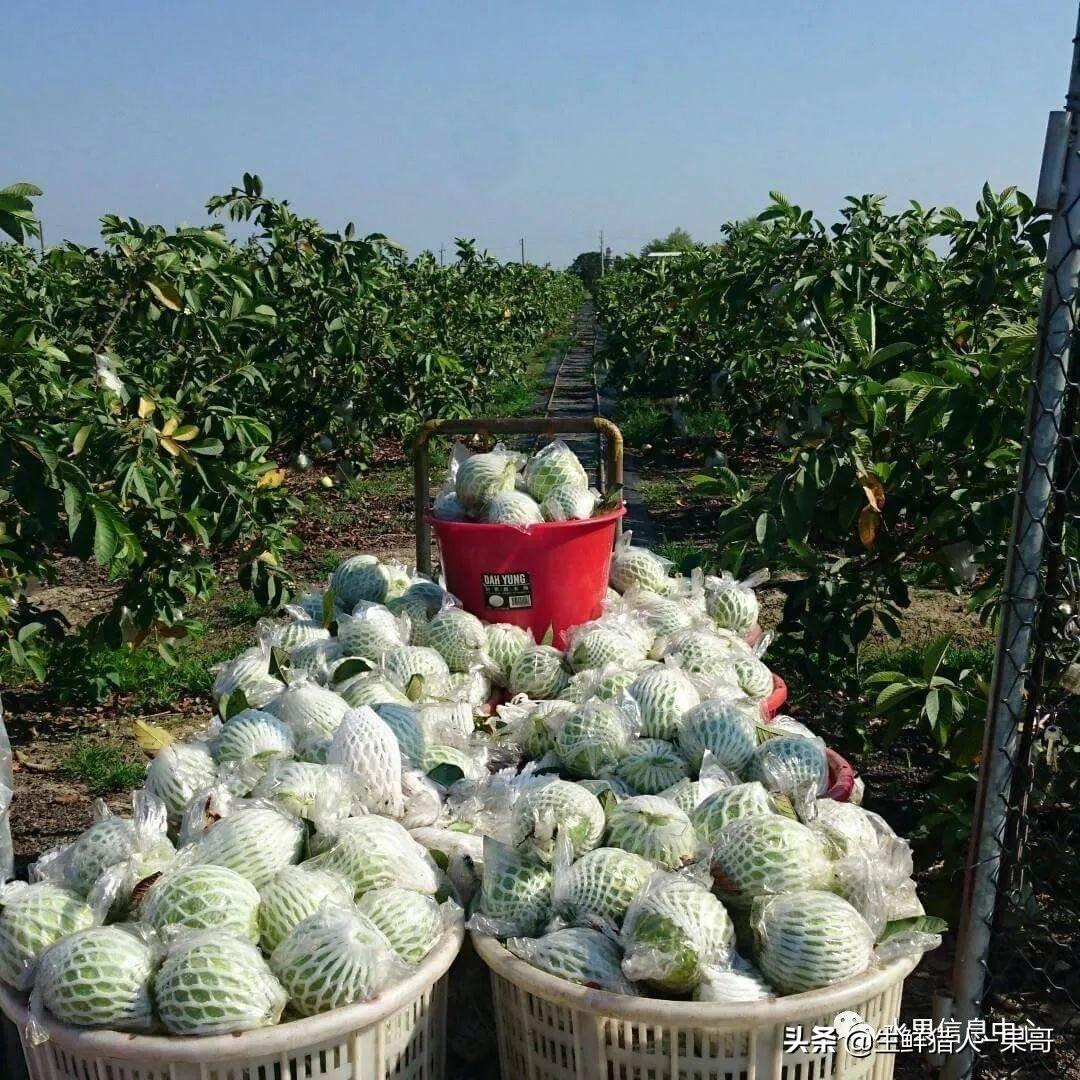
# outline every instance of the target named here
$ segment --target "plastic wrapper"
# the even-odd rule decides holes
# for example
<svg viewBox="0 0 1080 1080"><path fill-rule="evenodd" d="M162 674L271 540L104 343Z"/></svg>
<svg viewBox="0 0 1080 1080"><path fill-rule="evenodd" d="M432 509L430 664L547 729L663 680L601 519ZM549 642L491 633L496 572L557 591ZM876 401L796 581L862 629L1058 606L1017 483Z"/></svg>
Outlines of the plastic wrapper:
<svg viewBox="0 0 1080 1080"><path fill-rule="evenodd" d="M274 761L250 792L253 798L273 803L289 813L308 821L325 820L332 815L349 816L355 801L363 802L368 789L342 766L301 761Z"/></svg>
<svg viewBox="0 0 1080 1080"><path fill-rule="evenodd" d="M290 605L285 607L285 612L289 617L288 621L264 619L257 624L256 633L259 641L271 649L277 648L287 651L316 642L330 640L330 631L323 626L321 614L316 618L310 618L302 608Z"/></svg>
<svg viewBox="0 0 1080 1080"><path fill-rule="evenodd" d="M720 761L713 751L706 749L702 757L698 778L702 781L718 780L725 786L737 786L741 781L739 776L731 769Z"/></svg>
<svg viewBox="0 0 1080 1080"><path fill-rule="evenodd" d="M293 731L298 749L302 749L314 740L327 739L332 737L349 708L348 703L338 694L306 677L301 677L292 681L271 703L276 717Z"/></svg>
<svg viewBox="0 0 1080 1080"><path fill-rule="evenodd" d="M556 849L552 872L552 907L557 924L588 927L614 932L620 927L630 905L655 872L655 866L646 859L632 853L609 847L592 849L574 862L568 843L561 840Z"/></svg>
<svg viewBox="0 0 1080 1080"><path fill-rule="evenodd" d="M893 917L886 926L874 950L875 959L881 963L886 964L902 957L919 956L940 946L942 942L942 933L948 928L944 920L923 916L921 905L916 901L919 913L902 918ZM910 891L914 893L914 882Z"/></svg>
<svg viewBox="0 0 1080 1080"><path fill-rule="evenodd" d="M734 909L747 909L756 897L808 889L826 889L833 880L833 868L823 841L817 833L798 822L775 814L765 814L738 818L724 826L717 836L712 849L711 868L717 894Z"/></svg>
<svg viewBox="0 0 1080 1080"><path fill-rule="evenodd" d="M402 758L403 769L406 765L418 766L422 763L427 738L418 709L410 705L387 703L374 706L375 711L397 738Z"/></svg>
<svg viewBox="0 0 1080 1080"><path fill-rule="evenodd" d="M259 918L260 942L266 952L271 953L300 922L328 904L346 906L352 901L353 889L345 879L332 873L312 868L307 862L285 867L260 890Z"/></svg>
<svg viewBox="0 0 1080 1080"><path fill-rule="evenodd" d="M242 763L250 761L265 763L276 757L292 758L296 751L296 735L288 725L269 712L250 707L234 715L222 725L210 742L211 752L219 763Z"/></svg>
<svg viewBox="0 0 1080 1080"><path fill-rule="evenodd" d="M645 668L627 690L639 705L641 719L641 736L671 740L677 740L682 728L684 715L701 701L699 693L684 671L675 662Z"/></svg>
<svg viewBox="0 0 1080 1080"><path fill-rule="evenodd" d="M166 871L147 890L138 908L139 919L159 931L179 927L191 930L219 930L237 934L255 942L259 940L260 893L250 881L226 867L208 864L193 864Z"/></svg>
<svg viewBox="0 0 1080 1080"><path fill-rule="evenodd" d="M535 701L524 695L518 695L509 702L497 708L497 714L505 738L519 746L526 756L535 760L554 750L556 734L561 723L575 712L575 703L553 699Z"/></svg>
<svg viewBox="0 0 1080 1080"><path fill-rule="evenodd" d="M660 739L643 738L632 740L615 768L616 775L633 795L657 795L686 777L688 770L687 762L672 743Z"/></svg>
<svg viewBox="0 0 1080 1080"><path fill-rule="evenodd" d="M744 699L708 697L687 711L683 716L678 738L678 744L692 771L699 772L705 752L710 752L714 762L740 775L748 768L757 749L757 735L755 711Z"/></svg>
<svg viewBox="0 0 1080 1080"><path fill-rule="evenodd" d="M261 887L283 867L299 860L304 845L305 829L300 819L273 806L255 802L245 802L208 829L191 857L197 862L225 866L250 880L257 887Z"/></svg>
<svg viewBox="0 0 1080 1080"><path fill-rule="evenodd" d="M739 582L727 573L717 577L705 578L706 611L718 627L743 635L751 631L757 622L759 611L758 601L754 589L769 578L769 571L764 569Z"/></svg>
<svg viewBox="0 0 1080 1080"><path fill-rule="evenodd" d="M369 919L382 933L398 957L407 964L419 964L440 939L449 922L460 916L460 909L452 903L441 904L433 897L400 887L387 887L366 892L357 902L357 910Z"/></svg>
<svg viewBox="0 0 1080 1080"><path fill-rule="evenodd" d="M525 648L514 662L510 672L509 689L514 695L525 694L532 699L556 698L569 682L569 674L562 653L553 647L545 645L536 645Z"/></svg>
<svg viewBox="0 0 1080 1080"><path fill-rule="evenodd" d="M96 800L94 806L95 822L71 843L46 853L32 867L30 877L36 881L47 881L85 897L89 895L103 875L112 868L128 862L137 854L157 853L167 860L174 856L173 848L167 836L167 816L164 804L152 795L140 790L132 795L133 815L131 820L114 815L102 800ZM103 919L116 893L111 890L96 901L95 908Z"/></svg>
<svg viewBox="0 0 1080 1080"><path fill-rule="evenodd" d="M862 973L870 965L873 955L874 935L858 912L842 898L830 892L804 889L764 898L755 904L751 914L757 964L768 983L782 993L799 993L821 988Z"/></svg>
<svg viewBox="0 0 1080 1080"><path fill-rule="evenodd" d="M580 490L563 486L553 491L539 504L544 520L551 521L587 520L594 515L603 497L597 489Z"/></svg>
<svg viewBox="0 0 1080 1080"><path fill-rule="evenodd" d="M595 778L614 768L628 752L641 723L638 707L634 699L626 693L616 699L604 700L594 698L587 701L562 721L555 736L554 745L555 752L564 770L572 776L580 778Z"/></svg>
<svg viewBox="0 0 1080 1080"><path fill-rule="evenodd" d="M156 1023L152 993L153 979L157 964L157 945L135 927L101 926L79 931L57 942L40 959L33 993L30 998L28 1033L32 1044L38 1045L49 1038L45 1022L49 1015L62 1023L79 1027L98 1028L145 1034L152 1032Z"/></svg>
<svg viewBox="0 0 1080 1080"><path fill-rule="evenodd" d="M435 862L446 875L459 902L466 907L471 905L480 888L483 865L483 853L484 837L476 833L461 831L455 828L429 827L411 828L410 833L415 840L428 850Z"/></svg>
<svg viewBox="0 0 1080 1080"><path fill-rule="evenodd" d="M617 697L628 690L646 664L641 663L627 668L617 663L610 663L598 668L586 669L572 676L569 682L560 695L562 699L581 704L593 698L606 700Z"/></svg>
<svg viewBox="0 0 1080 1080"><path fill-rule="evenodd" d="M214 701L220 709L225 708L227 701L238 691L242 692L247 707L259 708L271 700L284 688L283 682L269 673L270 649L266 644L260 644L241 653L234 659L211 667L215 677L211 693Z"/></svg>
<svg viewBox="0 0 1080 1080"><path fill-rule="evenodd" d="M632 902L626 914L620 938L624 952L623 973L635 981L643 981L664 992L680 994L689 992L706 978L707 974L730 967L734 951L735 931L727 911L719 900L703 885L680 875L660 873L653 876Z"/></svg>
<svg viewBox="0 0 1080 1080"><path fill-rule="evenodd" d="M698 677L698 682L703 686L709 686L739 688L738 675L734 665L737 659L754 659L748 648L741 640L711 630L693 628L678 631L664 639L657 639L654 651L659 651L662 658L674 658L687 673ZM724 691L717 696L726 696Z"/></svg>
<svg viewBox="0 0 1080 1080"><path fill-rule="evenodd" d="M483 623L475 616L456 606L445 609L435 616L428 625L426 637L427 644L441 655L452 672L468 672L477 666L487 666L486 650L487 636Z"/></svg>
<svg viewBox="0 0 1080 1080"><path fill-rule="evenodd" d="M400 817L403 812L402 779L402 761L398 740L388 725L370 707L362 707L346 713L332 740L328 755L328 763L341 767L349 777L354 798L370 812Z"/></svg>
<svg viewBox="0 0 1080 1080"><path fill-rule="evenodd" d="M450 672L441 654L429 646L398 646L384 653L380 669L386 681L401 689L410 700L416 700L449 697L451 689Z"/></svg>
<svg viewBox="0 0 1080 1080"><path fill-rule="evenodd" d="M296 598L293 606L300 609L303 613L305 618L320 625L325 625L326 605L327 592L323 591L305 591ZM336 617L337 611L333 608L329 614Z"/></svg>
<svg viewBox="0 0 1080 1080"><path fill-rule="evenodd" d="M635 853L665 868L673 870L693 862L702 855L702 845L687 815L673 803L657 795L644 795L627 798L611 809L608 818L608 844Z"/></svg>
<svg viewBox="0 0 1080 1080"><path fill-rule="evenodd" d="M292 678L305 676L322 685L328 684L332 679L334 669L342 657L341 646L335 637L327 640L317 641L294 648L289 651L287 665Z"/></svg>
<svg viewBox="0 0 1080 1080"><path fill-rule="evenodd" d="M636 665L643 661L648 647L630 628L628 620L615 617L606 617L576 627L569 633L566 654L568 660L575 671L600 668L613 663L625 667Z"/></svg>
<svg viewBox="0 0 1080 1080"><path fill-rule="evenodd" d="M397 563L382 563L371 555L356 555L339 564L331 574L330 583L337 604L343 611L352 611L361 600L382 604L402 594L409 587L410 581L406 568Z"/></svg>
<svg viewBox="0 0 1080 1080"><path fill-rule="evenodd" d="M340 682L335 682L334 689L348 704L351 708L358 708L365 705L374 706L390 703L408 705L412 703L405 693L378 672L356 674Z"/></svg>
<svg viewBox="0 0 1080 1080"><path fill-rule="evenodd" d="M586 492L589 487L588 475L576 454L562 439L556 438L542 447L527 460L524 469L524 479L527 490L537 502L542 502L558 492Z"/></svg>
<svg viewBox="0 0 1080 1080"><path fill-rule="evenodd" d="M487 706L493 692L493 686L489 677L482 668L478 667L467 673L455 673L450 675L447 696L450 700L458 701L474 709L481 709Z"/></svg>
<svg viewBox="0 0 1080 1080"><path fill-rule="evenodd" d="M410 830L435 825L440 819L443 799L440 787L422 771L415 769L403 769L401 783L403 798L403 809L399 819L405 828Z"/></svg>
<svg viewBox="0 0 1080 1080"><path fill-rule="evenodd" d="M306 863L309 867L337 874L347 881L358 896L371 889L395 885L434 895L439 889L439 871L426 849L414 841L406 829L398 822L382 816L371 814L338 822L332 832L317 834L314 845L320 852Z"/></svg>
<svg viewBox="0 0 1080 1080"><path fill-rule="evenodd" d="M520 456L511 452L502 444L498 444L490 453L471 454L458 443L452 452L451 465L455 493L459 502L470 515L479 514L488 503L499 494L515 490Z"/></svg>
<svg viewBox="0 0 1080 1080"><path fill-rule="evenodd" d="M622 597L618 609L631 615L648 628L655 642L660 641L665 643L672 636L683 631L708 626L708 621L704 613L704 600L698 584L696 592L691 586L681 589L673 583L670 595L661 595L634 587L628 589ZM608 604L606 608L610 609L616 605Z"/></svg>
<svg viewBox="0 0 1080 1080"><path fill-rule="evenodd" d="M765 729L765 733L771 736L781 735L802 737L820 741L820 737L810 728L792 717L785 714L778 714L768 720Z"/></svg>
<svg viewBox="0 0 1080 1080"><path fill-rule="evenodd" d="M501 686L508 686L513 663L525 649L535 644L531 634L525 629L509 623L492 623L485 626L485 652L488 663L487 672L494 682Z"/></svg>
<svg viewBox="0 0 1080 1080"><path fill-rule="evenodd" d="M770 792L787 796L798 807L808 807L826 791L828 780L828 765L823 742L798 736L779 736L767 740L759 745L744 773L748 779L760 781Z"/></svg>
<svg viewBox="0 0 1080 1080"><path fill-rule="evenodd" d="M288 994L290 1007L302 1016L309 1016L372 999L385 987L407 974L408 969L393 950L384 935L370 919L353 908L326 906L299 923L271 954L270 965Z"/></svg>
<svg viewBox="0 0 1080 1080"><path fill-rule="evenodd" d="M776 995L753 965L736 955L729 971L710 971L694 990L693 997L694 1001L726 1004L737 1004L769 1001Z"/></svg>
<svg viewBox="0 0 1080 1080"><path fill-rule="evenodd" d="M342 614L337 621L337 639L343 655L363 657L377 663L386 652L410 643L411 623L407 615L402 614L396 615L383 605L361 600L350 614Z"/></svg>
<svg viewBox="0 0 1080 1080"><path fill-rule="evenodd" d="M432 742L428 744L425 750L423 769L428 777L444 788L448 788L462 780L478 780L486 775L485 750L480 746L464 748L456 745Z"/></svg>
<svg viewBox="0 0 1080 1080"><path fill-rule="evenodd" d="M286 1004L287 995L255 945L243 938L218 931L202 931L178 935L170 945L154 979L154 997L160 1019L171 1034L204 1036L234 1033L273 1025L278 1022Z"/></svg>
<svg viewBox="0 0 1080 1080"><path fill-rule="evenodd" d="M530 852L515 849L486 836L483 842L483 872L479 894L469 921L470 929L483 934L502 938L519 935L530 936L541 933L551 917L552 869Z"/></svg>
<svg viewBox="0 0 1080 1080"><path fill-rule="evenodd" d="M513 847L533 852L544 862L551 862L557 838L564 833L571 843L575 858L599 845L605 826L604 810L596 796L574 783L551 777L541 777L526 783L511 810L510 834Z"/></svg>
<svg viewBox="0 0 1080 1080"><path fill-rule="evenodd" d="M199 792L213 785L217 780L217 766L207 744L202 741L172 742L161 748L147 767L145 783L145 790L163 803L171 819L176 822L191 798Z"/></svg>
<svg viewBox="0 0 1080 1080"><path fill-rule="evenodd" d="M602 932L585 928L570 927L556 930L539 938L514 937L506 940L506 947L512 954L543 971L562 979L611 993L635 996L638 992L634 985L623 973L621 967L621 952L618 945Z"/></svg>
<svg viewBox="0 0 1080 1080"><path fill-rule="evenodd" d="M430 621L444 609L457 605L456 599L439 585L423 577L416 576L407 590L399 597L388 601L387 607L394 615L406 615L410 622L410 632L409 645L427 645L427 631Z"/></svg>
<svg viewBox="0 0 1080 1080"><path fill-rule="evenodd" d="M617 542L612 557L610 571L610 585L621 594L634 587L661 595L666 595L673 586L669 577L670 561L662 558L645 548L632 545L632 533L626 530Z"/></svg>
<svg viewBox="0 0 1080 1080"><path fill-rule="evenodd" d="M689 815L708 797L732 785L725 779L713 777L706 777L697 780L681 779L669 787L659 792L660 796L668 800Z"/></svg>
<svg viewBox="0 0 1080 1080"><path fill-rule="evenodd" d="M468 747L475 731L472 708L465 703L458 701L417 703L416 710L429 741L453 745L464 748Z"/></svg>
<svg viewBox="0 0 1080 1080"><path fill-rule="evenodd" d="M93 910L77 894L48 882L29 884L13 881L0 887L0 981L19 990L27 990L32 986L38 960L45 951L62 938L93 925L95 921Z"/></svg>
<svg viewBox="0 0 1080 1080"><path fill-rule="evenodd" d="M888 922L890 904L885 882L883 869L861 853L853 853L835 860L833 864L833 879L831 890L844 899L862 916L871 930L876 941Z"/></svg>
<svg viewBox="0 0 1080 1080"><path fill-rule="evenodd" d="M514 490L497 493L483 508L480 519L489 524L500 524L526 531L535 525L542 524L545 519L540 506L526 493Z"/></svg>
<svg viewBox="0 0 1080 1080"><path fill-rule="evenodd" d="M723 828L731 822L741 818L773 814L775 807L773 800L763 785L757 782L749 782L725 787L707 796L689 812L690 819L701 837L710 844L715 842Z"/></svg>

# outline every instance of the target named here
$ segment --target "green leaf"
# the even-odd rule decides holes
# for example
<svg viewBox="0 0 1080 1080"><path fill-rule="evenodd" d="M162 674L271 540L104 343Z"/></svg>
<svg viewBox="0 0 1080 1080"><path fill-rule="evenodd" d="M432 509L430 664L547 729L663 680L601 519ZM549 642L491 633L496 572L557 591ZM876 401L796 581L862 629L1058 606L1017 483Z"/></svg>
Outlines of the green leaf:
<svg viewBox="0 0 1080 1080"><path fill-rule="evenodd" d="M91 425L83 425L76 433L72 441L72 449L71 456L76 456L80 454L84 448L92 430Z"/></svg>
<svg viewBox="0 0 1080 1080"><path fill-rule="evenodd" d="M94 558L101 566L108 566L112 561L117 551L119 544L119 538L117 532L115 514L103 503L95 501L92 507L92 511L95 525L93 547Z"/></svg>

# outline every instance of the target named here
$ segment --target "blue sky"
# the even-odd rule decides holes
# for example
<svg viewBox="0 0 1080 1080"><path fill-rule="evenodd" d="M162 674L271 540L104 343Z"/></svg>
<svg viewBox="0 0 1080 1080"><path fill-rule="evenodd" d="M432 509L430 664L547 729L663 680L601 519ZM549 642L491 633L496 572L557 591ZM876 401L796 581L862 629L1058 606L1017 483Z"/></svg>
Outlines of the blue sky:
<svg viewBox="0 0 1080 1080"><path fill-rule="evenodd" d="M524 234L530 259L562 264L595 245L599 228L615 251L629 250L679 224L706 241L717 237L722 223L760 209L772 187L831 220L845 193L884 192L896 206L908 200L971 207L983 180L1034 189L1046 115L1063 101L1076 11L1075 0L860 0L660 2L422 2L411 0L335 3L52 0L11 9L0 89L0 184L27 179L42 187L46 240L95 241L100 213L116 212L170 225L204 220L204 200L251 171L262 175L266 189L334 228L351 219L361 231L384 231L414 251L471 235L499 257L514 257Z"/></svg>

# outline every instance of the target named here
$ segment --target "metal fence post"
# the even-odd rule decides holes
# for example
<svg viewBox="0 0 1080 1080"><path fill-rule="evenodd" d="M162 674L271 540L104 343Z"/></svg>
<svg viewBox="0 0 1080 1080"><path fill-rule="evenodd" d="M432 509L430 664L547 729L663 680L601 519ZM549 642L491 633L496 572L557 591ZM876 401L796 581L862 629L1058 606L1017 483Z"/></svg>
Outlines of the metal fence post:
<svg viewBox="0 0 1080 1080"><path fill-rule="evenodd" d="M1048 242L1047 267L1011 536L975 808L952 984L953 1020L964 1024L981 1016L986 995L995 914L999 901L999 876L1007 841L1018 845L1024 830L1009 827L1014 777L1025 778L1031 746L1036 714L1033 699L1042 687L1029 682L1043 587L1042 572L1047 550L1051 502L1055 496L1055 463L1063 442L1062 417L1069 388L1080 259L1080 21L1078 17L1067 103L1067 145L1062 155L1049 138L1040 190L1056 193L1055 211ZM961 1080L974 1074L975 1056L968 1046L945 1062L942 1080ZM1054 184L1055 161L1065 163ZM1019 852L1008 853L1015 864Z"/></svg>

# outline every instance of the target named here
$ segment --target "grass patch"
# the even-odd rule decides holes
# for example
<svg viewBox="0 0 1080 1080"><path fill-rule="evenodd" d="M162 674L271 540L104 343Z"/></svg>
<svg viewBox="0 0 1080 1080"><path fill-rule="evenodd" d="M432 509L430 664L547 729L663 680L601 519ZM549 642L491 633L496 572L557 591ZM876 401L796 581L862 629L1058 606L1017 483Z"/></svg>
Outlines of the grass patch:
<svg viewBox="0 0 1080 1080"><path fill-rule="evenodd" d="M676 571L687 576L692 569L700 568L709 574L715 569L714 553L693 541L682 541L665 539L654 545L653 550L656 554L671 561Z"/></svg>
<svg viewBox="0 0 1080 1080"><path fill-rule="evenodd" d="M732 427L731 420L726 411L718 407L698 408L684 405L681 410L686 425L684 433L676 432L671 419L672 407L644 397L630 396L620 401L618 422L628 446L637 448L656 443L676 435L694 439L711 439L722 433L730 433Z"/></svg>
<svg viewBox="0 0 1080 1080"><path fill-rule="evenodd" d="M348 498L360 501L369 499L380 500L400 499L412 495L413 474L410 466L402 464L377 466L357 475L347 483L346 492ZM355 518L355 508L348 511L351 518Z"/></svg>
<svg viewBox="0 0 1080 1080"><path fill-rule="evenodd" d="M142 709L171 707L180 698L195 693L208 693L213 683L212 665L233 656L238 650L232 645L211 646L197 639L180 648L178 664L170 666L150 644L134 652L126 647L94 649L82 635L75 634L56 643L50 648L47 658L47 693L61 704L92 705L119 694L130 694L132 706Z"/></svg>
<svg viewBox="0 0 1080 1080"><path fill-rule="evenodd" d="M563 331L545 340L523 358L523 371L519 377L502 381L496 385L485 407L485 411L491 416L510 417L532 414L536 396L543 384L545 372L552 357L564 352L573 345L575 338L570 329L566 327Z"/></svg>
<svg viewBox="0 0 1080 1080"><path fill-rule="evenodd" d="M146 764L136 757L133 751L121 743L113 741L97 741L81 738L74 741L60 765L60 771L67 778L85 783L90 793L97 796L119 791L125 791L139 786L145 778Z"/></svg>
<svg viewBox="0 0 1080 1080"><path fill-rule="evenodd" d="M627 445L636 448L655 441L665 433L670 415L649 399L637 397L626 397L619 404L618 422Z"/></svg>
<svg viewBox="0 0 1080 1080"><path fill-rule="evenodd" d="M860 672L864 677L879 671L896 671L909 676L920 676L924 656L928 642L891 649L885 648L866 649L860 659ZM950 669L960 669L971 668L988 677L993 667L994 647L991 643L977 645L959 643L948 646L942 665Z"/></svg>
<svg viewBox="0 0 1080 1080"><path fill-rule="evenodd" d="M321 573L325 574L329 574L343 561L351 555L357 553L339 549L334 549L322 553L318 560L318 567Z"/></svg>
<svg viewBox="0 0 1080 1080"><path fill-rule="evenodd" d="M661 477L656 479L639 478L637 487L638 493L650 512L660 513L677 509L676 504L689 494L687 486L677 478Z"/></svg>

